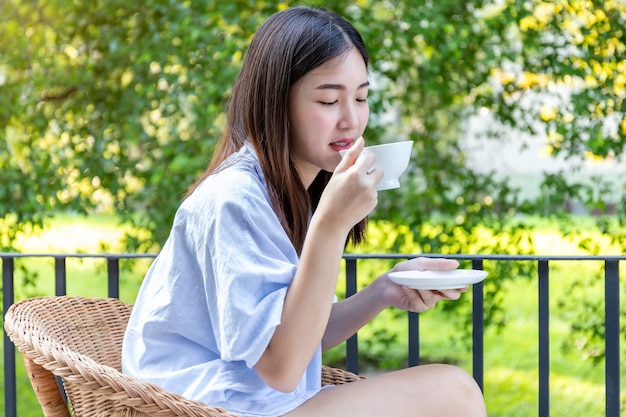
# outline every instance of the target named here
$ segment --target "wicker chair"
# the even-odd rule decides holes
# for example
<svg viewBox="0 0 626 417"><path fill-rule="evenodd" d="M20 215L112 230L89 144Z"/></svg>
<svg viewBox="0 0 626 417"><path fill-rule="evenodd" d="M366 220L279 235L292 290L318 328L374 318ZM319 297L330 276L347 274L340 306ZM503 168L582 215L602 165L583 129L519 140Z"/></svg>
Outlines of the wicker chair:
<svg viewBox="0 0 626 417"><path fill-rule="evenodd" d="M11 306L6 314L4 326L10 339L22 353L31 382L46 417L97 416L135 417L156 416L191 416L236 417L223 409L188 399L176 394L168 392L153 384L143 382L121 373L121 344L132 306L112 298L105 299L63 296L53 296L23 300ZM322 373L322 384L340 384L362 378L357 375L334 368L324 367ZM57 382L57 376L62 381L68 401L66 402Z"/></svg>

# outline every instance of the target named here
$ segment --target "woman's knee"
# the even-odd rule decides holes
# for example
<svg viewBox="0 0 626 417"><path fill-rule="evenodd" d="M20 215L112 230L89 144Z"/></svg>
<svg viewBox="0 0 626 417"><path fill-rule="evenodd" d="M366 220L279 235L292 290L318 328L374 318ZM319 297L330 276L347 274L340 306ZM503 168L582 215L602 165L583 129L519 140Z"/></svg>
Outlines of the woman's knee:
<svg viewBox="0 0 626 417"><path fill-rule="evenodd" d="M431 368L432 374L437 375L437 379L441 379L443 386L453 387L457 387L461 390L470 392L471 393L480 392L480 389L473 377L463 369L454 365L442 364L434 364L430 365L424 365Z"/></svg>
<svg viewBox="0 0 626 417"><path fill-rule="evenodd" d="M437 384L444 390L448 398L459 400L458 402L466 406L473 404L479 410L484 408L484 401L483 394L479 386L471 375L463 369L453 365L439 364L427 365L431 368L433 378L437 379Z"/></svg>

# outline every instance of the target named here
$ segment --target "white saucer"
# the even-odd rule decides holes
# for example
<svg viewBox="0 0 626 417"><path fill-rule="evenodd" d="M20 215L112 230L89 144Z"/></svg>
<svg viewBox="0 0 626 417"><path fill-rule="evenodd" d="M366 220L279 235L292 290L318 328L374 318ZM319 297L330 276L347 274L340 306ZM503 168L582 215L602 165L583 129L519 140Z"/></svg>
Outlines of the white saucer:
<svg viewBox="0 0 626 417"><path fill-rule="evenodd" d="M415 270L411 271L389 272L388 276L390 280L400 285L405 285L415 289L422 289L437 290L462 288L466 286L481 282L485 279L488 273L482 270L460 269L445 271L433 271L435 270L419 271Z"/></svg>

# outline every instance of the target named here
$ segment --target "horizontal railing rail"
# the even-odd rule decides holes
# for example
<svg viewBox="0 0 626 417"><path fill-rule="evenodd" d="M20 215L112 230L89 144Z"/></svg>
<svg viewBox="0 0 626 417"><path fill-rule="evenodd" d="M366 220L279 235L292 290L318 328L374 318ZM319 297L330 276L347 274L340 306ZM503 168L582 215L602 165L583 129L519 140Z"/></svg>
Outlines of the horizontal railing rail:
<svg viewBox="0 0 626 417"><path fill-rule="evenodd" d="M537 263L538 295L538 417L550 417L550 395L549 380L550 376L549 291L550 261L598 261L604 263L605 375L605 417L619 417L620 411L620 291L619 272L620 262L626 261L626 256L562 256L504 255L445 255L445 257L470 262L473 269L483 269L485 261L503 262L528 261ZM88 258L107 259L107 297L120 297L120 261L127 259L153 259L155 254L42 254L0 253L2 264L2 283L3 317L15 300L15 260L26 258L45 258L54 260L54 295L65 295L67 291L67 259ZM472 373L479 386L484 390L484 287L482 282L473 285L472 298ZM17 417L17 401L15 347L4 332L4 416ZM344 254L346 282L346 298L357 292L358 262L368 260L404 260L419 256L414 254ZM420 365L419 313L408 313L408 366ZM359 373L358 333L346 342L346 369Z"/></svg>

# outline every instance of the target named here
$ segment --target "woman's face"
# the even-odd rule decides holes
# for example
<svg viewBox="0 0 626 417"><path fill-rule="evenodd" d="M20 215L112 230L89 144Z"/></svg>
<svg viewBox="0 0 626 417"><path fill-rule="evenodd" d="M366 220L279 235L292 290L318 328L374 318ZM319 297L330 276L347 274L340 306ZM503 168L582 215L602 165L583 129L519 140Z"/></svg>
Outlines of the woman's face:
<svg viewBox="0 0 626 417"><path fill-rule="evenodd" d="M289 101L289 119L291 131L291 155L304 184L307 189L321 169L333 172L340 160L339 150L348 149L363 134L369 117L367 68L359 51L353 48L348 52L327 62L308 73L295 83L290 92Z"/></svg>

